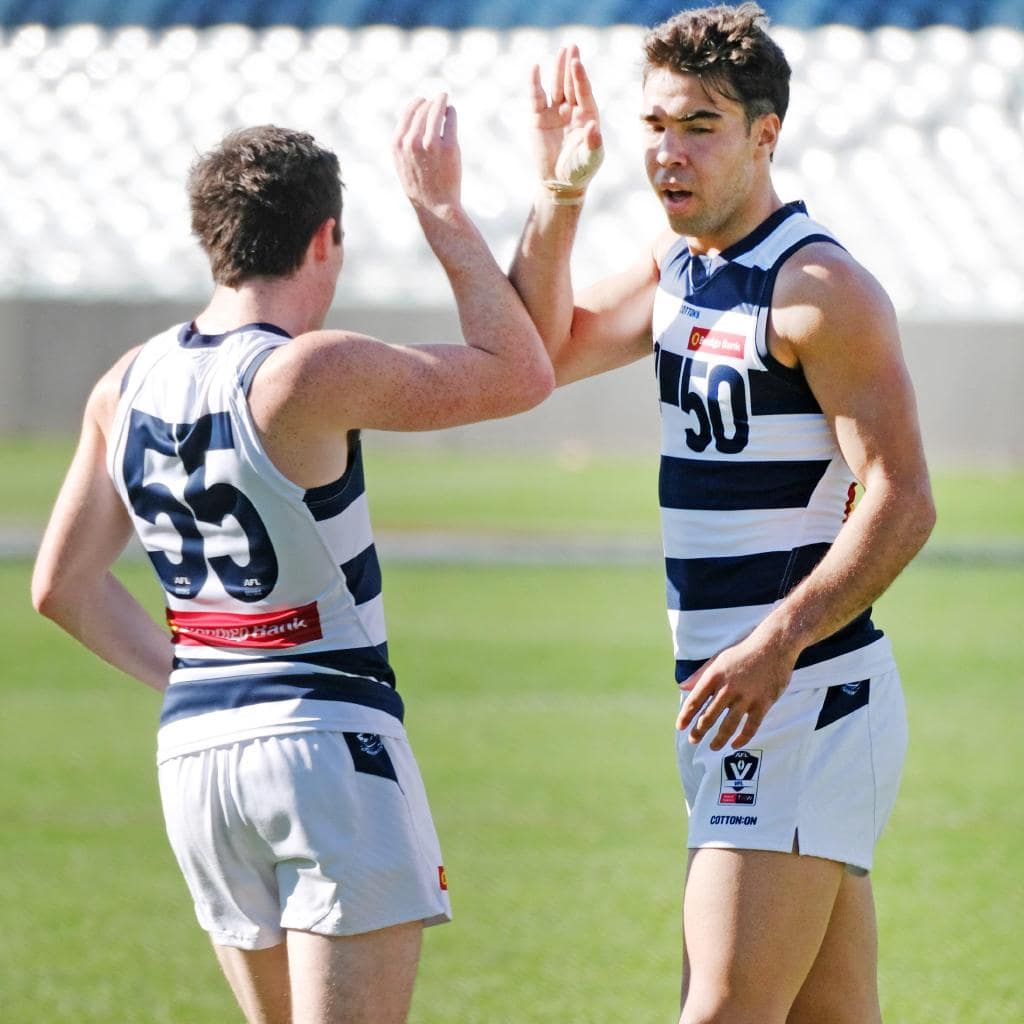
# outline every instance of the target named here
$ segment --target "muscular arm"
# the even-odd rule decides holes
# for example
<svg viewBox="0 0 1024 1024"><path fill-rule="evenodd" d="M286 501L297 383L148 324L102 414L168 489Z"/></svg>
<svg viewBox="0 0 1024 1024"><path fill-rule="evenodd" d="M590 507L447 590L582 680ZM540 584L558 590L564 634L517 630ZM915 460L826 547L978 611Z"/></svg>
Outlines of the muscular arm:
<svg viewBox="0 0 1024 1024"><path fill-rule="evenodd" d="M934 524L935 515L912 387L900 349L895 317L888 300L875 280L840 250L813 245L784 266L776 288L770 333L771 352L784 364L801 366L851 469L865 493L820 564L744 640L710 660L683 687L690 690L679 719L679 729L692 725L691 739L698 742L725 711L711 744L718 750L735 734L735 748L749 742L771 704L781 695L800 651L843 626L880 596L924 544ZM713 700L699 716L698 711L709 697Z"/></svg>
<svg viewBox="0 0 1024 1024"><path fill-rule="evenodd" d="M132 524L106 470L106 434L117 400L117 385L125 364L124 359L95 387L87 406L79 444L51 515L35 564L32 581L32 599L36 610L49 618L107 662L159 691L165 690L173 656L169 637L109 570L132 534Z"/></svg>
<svg viewBox="0 0 1024 1024"><path fill-rule="evenodd" d="M362 428L405 431L430 430L515 414L534 406L548 396L554 384L552 367L531 319L460 202L461 166L454 111L443 94L433 101L415 100L408 109L395 135L394 156L400 178L428 242L450 281L466 344L397 345L345 331L319 331L300 336L272 356L256 374L249 405L274 457L275 447L335 442L342 432Z"/></svg>

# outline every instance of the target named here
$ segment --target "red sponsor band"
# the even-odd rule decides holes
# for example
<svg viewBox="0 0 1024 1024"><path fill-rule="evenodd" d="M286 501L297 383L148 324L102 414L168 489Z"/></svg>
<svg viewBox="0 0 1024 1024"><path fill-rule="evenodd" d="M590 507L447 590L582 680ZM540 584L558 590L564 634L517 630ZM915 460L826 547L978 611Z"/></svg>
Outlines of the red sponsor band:
<svg viewBox="0 0 1024 1024"><path fill-rule="evenodd" d="M167 620L171 630L173 642L177 644L256 648L285 648L321 639L322 633L317 604L314 602L301 607L285 609L265 614L251 615L214 612L190 612L167 609Z"/></svg>
<svg viewBox="0 0 1024 1024"><path fill-rule="evenodd" d="M730 792L722 792L720 795L720 803L725 804L734 804L738 802L737 798L737 794Z"/></svg>
<svg viewBox="0 0 1024 1024"><path fill-rule="evenodd" d="M746 339L744 335L715 330L708 328L693 327L689 338L688 347L689 351L703 351L719 355L744 359Z"/></svg>

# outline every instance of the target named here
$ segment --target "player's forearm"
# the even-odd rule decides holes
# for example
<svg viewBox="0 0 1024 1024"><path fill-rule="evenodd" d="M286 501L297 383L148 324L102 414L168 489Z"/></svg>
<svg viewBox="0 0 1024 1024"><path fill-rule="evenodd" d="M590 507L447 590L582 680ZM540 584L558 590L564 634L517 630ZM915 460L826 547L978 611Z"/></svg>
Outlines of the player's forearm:
<svg viewBox="0 0 1024 1024"><path fill-rule="evenodd" d="M467 345L486 353L495 359L494 373L500 377L511 405L505 414L525 410L546 398L555 384L550 361L533 322L475 225L461 209L451 208L441 214L421 212L421 222L427 239L448 277L457 306L463 337Z"/></svg>
<svg viewBox="0 0 1024 1024"><path fill-rule="evenodd" d="M509 278L535 323L558 375L563 356L569 349L575 308L571 271L571 253L576 234L581 205L557 205L545 189L537 200L530 214L510 269Z"/></svg>
<svg viewBox="0 0 1024 1024"><path fill-rule="evenodd" d="M166 688L172 663L172 649L169 637L153 620L145 610L109 571L93 584L65 581L50 586L38 585L33 590L33 601L37 610L50 619L108 663L161 692Z"/></svg>
<svg viewBox="0 0 1024 1024"><path fill-rule="evenodd" d="M845 625L879 598L926 542L935 521L935 510L927 479L900 488L885 484L869 487L826 555L810 574L763 621L756 630L762 641L790 651L794 661L805 648L827 637Z"/></svg>

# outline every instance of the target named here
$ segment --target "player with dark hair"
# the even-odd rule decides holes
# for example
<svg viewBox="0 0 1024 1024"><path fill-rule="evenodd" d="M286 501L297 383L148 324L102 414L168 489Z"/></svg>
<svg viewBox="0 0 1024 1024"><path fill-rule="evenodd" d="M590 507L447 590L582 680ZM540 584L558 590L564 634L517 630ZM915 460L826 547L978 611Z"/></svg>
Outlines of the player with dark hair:
<svg viewBox="0 0 1024 1024"><path fill-rule="evenodd" d="M195 165L189 183L194 230L208 255L215 280L214 296L194 321L171 328L120 358L90 394L78 447L42 543L32 580L35 606L108 662L164 693L158 741L159 780L168 836L219 960L249 1024L401 1024L408 1012L424 925L449 920L447 885L426 795L403 726L403 706L388 659L380 571L367 508L359 429L428 430L516 413L540 402L553 386L552 370L536 329L460 202L461 172L455 113L443 96L410 104L393 145L399 177L454 291L466 344L394 345L348 331L320 330L342 266L341 193L337 159L303 133L268 126L233 133ZM109 570L135 529L164 589L172 642Z"/></svg>
<svg viewBox="0 0 1024 1024"><path fill-rule="evenodd" d="M654 354L663 430L659 487L670 620L683 703L676 725L679 766L689 811L689 860L684 900L683 1024L869 1024L880 1019L876 974L876 931L870 878L874 845L894 803L905 750L906 724L900 684L888 640L871 620L871 605L926 541L935 517L911 385L890 301L876 281L799 202L781 202L769 173L788 101L789 67L757 5L685 11L651 31L645 41L642 108L647 172L669 227L642 258L622 273L573 295L569 256L587 186L602 161L598 109L576 47L560 51L549 96L533 68L534 134L542 183L509 275L546 341L560 385ZM862 499L852 508L856 482L864 486Z"/></svg>

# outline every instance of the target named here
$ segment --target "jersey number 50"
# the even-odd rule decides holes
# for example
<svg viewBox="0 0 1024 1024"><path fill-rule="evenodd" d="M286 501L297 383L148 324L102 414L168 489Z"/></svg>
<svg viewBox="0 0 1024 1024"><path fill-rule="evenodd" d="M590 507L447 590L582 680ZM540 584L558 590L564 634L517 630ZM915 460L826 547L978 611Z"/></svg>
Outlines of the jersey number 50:
<svg viewBox="0 0 1024 1024"><path fill-rule="evenodd" d="M193 598L200 592L211 568L229 595L244 602L258 601L271 592L278 578L278 562L265 525L250 500L237 488L225 482L206 484L206 456L210 450L233 449L233 434L228 413L211 413L189 424L173 424L132 409L123 462L123 474L132 509L139 518L155 525L159 516L166 516L181 539L181 561L172 561L162 549L147 551L165 590L179 597ZM221 526L228 515L235 520L247 539L250 559L243 566L227 555L206 557L204 538L198 527L199 522ZM146 454L148 450L171 458L164 471L154 477L185 474L184 505L159 478L146 482Z"/></svg>

